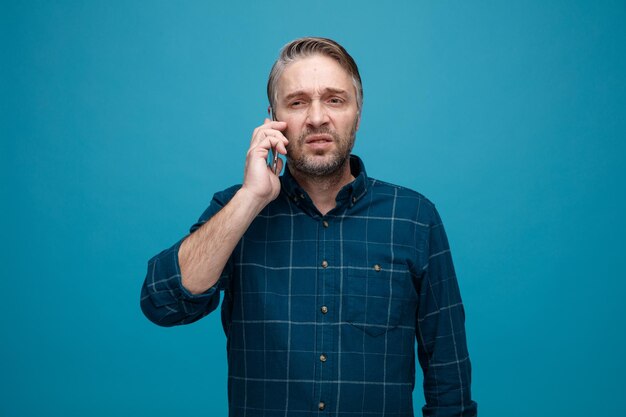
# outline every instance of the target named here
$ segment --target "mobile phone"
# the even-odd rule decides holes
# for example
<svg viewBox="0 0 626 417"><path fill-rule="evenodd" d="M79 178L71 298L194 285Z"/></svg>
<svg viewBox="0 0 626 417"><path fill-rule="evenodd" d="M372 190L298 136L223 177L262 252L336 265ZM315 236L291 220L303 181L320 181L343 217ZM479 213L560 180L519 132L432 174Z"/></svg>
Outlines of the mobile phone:
<svg viewBox="0 0 626 417"><path fill-rule="evenodd" d="M277 174L277 169L278 153L274 147L272 147L271 152L271 162L267 164L271 169L274 174Z"/></svg>
<svg viewBox="0 0 626 417"><path fill-rule="evenodd" d="M270 153L270 161L268 164L274 174L277 174L277 169L278 153L275 147L272 147ZM272 107L271 106L267 109L269 110L271 120L276 121L277 121Z"/></svg>

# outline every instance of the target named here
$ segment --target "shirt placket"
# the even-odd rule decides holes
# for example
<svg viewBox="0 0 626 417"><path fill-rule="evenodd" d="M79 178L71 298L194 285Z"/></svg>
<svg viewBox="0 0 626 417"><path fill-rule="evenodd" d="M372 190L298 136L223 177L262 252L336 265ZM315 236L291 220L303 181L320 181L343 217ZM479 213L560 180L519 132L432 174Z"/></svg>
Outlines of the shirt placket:
<svg viewBox="0 0 626 417"><path fill-rule="evenodd" d="M316 362L315 407L320 414L326 412L331 409L331 401L335 394L336 386L336 369L337 363L336 332L338 316L336 308L337 302L335 294L338 269L335 253L335 233L336 229L331 218L325 216L318 219L317 266L317 305L318 311L316 312L318 331L312 360Z"/></svg>

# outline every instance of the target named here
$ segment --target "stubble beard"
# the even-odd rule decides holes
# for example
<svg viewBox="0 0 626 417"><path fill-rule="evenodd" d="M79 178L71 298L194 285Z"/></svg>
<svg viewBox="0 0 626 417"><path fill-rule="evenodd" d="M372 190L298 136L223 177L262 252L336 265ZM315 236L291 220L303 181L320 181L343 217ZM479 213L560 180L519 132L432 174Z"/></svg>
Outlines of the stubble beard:
<svg viewBox="0 0 626 417"><path fill-rule="evenodd" d="M298 148L290 150L288 145L287 161L291 169L293 169L307 176L317 179L325 179L334 177L342 174L345 164L348 163L351 152L355 142L356 128L356 120L349 134L344 137L326 127L305 130L297 139L297 144ZM315 156L323 155L324 153L320 151L313 154L305 154L301 151L305 145L305 141L306 137L315 134L327 134L333 137L333 141L336 146L322 161Z"/></svg>

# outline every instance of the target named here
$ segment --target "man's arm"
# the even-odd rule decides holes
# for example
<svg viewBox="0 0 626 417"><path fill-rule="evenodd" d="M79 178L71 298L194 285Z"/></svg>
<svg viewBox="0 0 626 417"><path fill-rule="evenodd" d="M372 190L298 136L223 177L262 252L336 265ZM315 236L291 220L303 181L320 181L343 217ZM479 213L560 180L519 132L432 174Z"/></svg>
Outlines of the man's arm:
<svg viewBox="0 0 626 417"><path fill-rule="evenodd" d="M267 165L267 158L271 147L280 153L286 154L287 139L280 132L286 128L285 122L273 122L266 119L264 124L255 129L247 155L244 176L244 184L224 206L213 210L212 217L183 240L150 260L147 275L142 290L141 305L145 315L155 323L166 326L188 323L197 320L216 308L219 301L219 293L216 285L235 247L253 220L266 205L277 197L280 191L280 180ZM282 161L279 161L278 173L282 167Z"/></svg>
<svg viewBox="0 0 626 417"><path fill-rule="evenodd" d="M280 189L280 183L278 178L267 165L268 154L271 147L276 147L280 153L286 154L287 139L279 132L287 126L285 122L272 122L267 119L263 125L255 129L247 155L244 176L244 184L227 205L209 221L182 242L179 253L179 260L182 277L182 284L193 294L201 293L215 285L231 253L253 220L266 205L278 196Z"/></svg>
<svg viewBox="0 0 626 417"><path fill-rule="evenodd" d="M418 358L424 373L424 391L426 402L423 412L424 416L450 417L454 416L469 417L477 416L477 405L471 398L471 366L466 343L465 324L465 315L447 238L442 222L435 208L432 205L432 213L424 267L419 290L419 304L417 319Z"/></svg>
<svg viewBox="0 0 626 417"><path fill-rule="evenodd" d="M201 294L216 284L225 265L235 247L251 223L266 204L250 195L246 189L242 187L233 197L228 204L207 222L184 240L180 246L178 257L182 278L182 285L193 294Z"/></svg>

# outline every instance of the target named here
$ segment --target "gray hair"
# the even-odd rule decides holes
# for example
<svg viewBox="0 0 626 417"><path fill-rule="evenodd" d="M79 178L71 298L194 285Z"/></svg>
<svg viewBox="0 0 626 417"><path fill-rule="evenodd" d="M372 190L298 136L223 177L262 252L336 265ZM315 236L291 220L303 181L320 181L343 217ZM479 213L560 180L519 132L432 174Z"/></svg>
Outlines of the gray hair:
<svg viewBox="0 0 626 417"><path fill-rule="evenodd" d="M278 58L273 65L268 78L267 91L268 98L273 114L278 97L277 84L279 79L287 65L299 59L319 54L333 59L351 76L356 92L356 98L358 111L361 111L363 99L363 91L362 84L358 68L354 60L342 46L336 42L327 38L313 37L303 37L295 40L285 45L281 50Z"/></svg>

